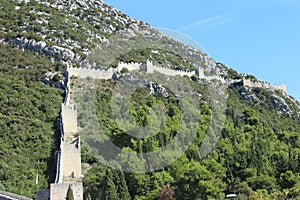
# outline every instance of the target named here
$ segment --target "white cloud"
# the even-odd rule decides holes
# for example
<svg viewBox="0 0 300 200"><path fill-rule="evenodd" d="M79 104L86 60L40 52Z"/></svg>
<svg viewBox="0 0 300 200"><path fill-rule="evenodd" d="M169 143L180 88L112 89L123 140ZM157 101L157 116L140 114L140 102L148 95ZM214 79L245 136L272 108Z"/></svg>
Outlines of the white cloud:
<svg viewBox="0 0 300 200"><path fill-rule="evenodd" d="M207 27L212 28L223 25L224 24L234 21L234 19L232 18L226 18L224 19L219 21L211 24Z"/></svg>
<svg viewBox="0 0 300 200"><path fill-rule="evenodd" d="M206 18L200 20L184 26L179 28L179 30L189 29L195 27L200 26L204 26L208 28L213 28L230 22L234 20L234 19L227 17L229 16L223 15L217 15L219 16L215 16Z"/></svg>

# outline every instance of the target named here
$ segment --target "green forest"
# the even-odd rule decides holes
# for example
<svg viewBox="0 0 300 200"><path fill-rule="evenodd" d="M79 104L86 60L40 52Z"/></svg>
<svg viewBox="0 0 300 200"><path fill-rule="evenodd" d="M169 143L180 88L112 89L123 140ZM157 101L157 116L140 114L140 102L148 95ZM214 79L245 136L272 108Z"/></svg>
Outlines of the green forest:
<svg viewBox="0 0 300 200"><path fill-rule="evenodd" d="M241 86L237 85L226 90L229 96L227 103L226 120L222 131L222 135L213 151L205 158L200 161L198 153L211 119L211 107L205 103L205 99L199 100L199 108L201 113L199 117L200 123L197 133L197 138L190 147L188 151L175 162L161 170L154 172L136 174L119 172L106 167L88 152L84 152L83 161L93 166L84 179L85 197L93 199L127 199L129 194L132 199L224 199L225 195L232 193L238 194L239 199L299 199L300 193L300 156L299 117L279 115L272 103L267 101L259 105L242 99L240 93ZM110 105L113 88L116 81L99 81L97 95L95 100L98 118L100 126L114 143L126 150L137 152L150 152L167 144L176 134L179 124L180 112L174 96L166 98L161 95L149 95L149 88L140 88L132 95L130 103L130 116L136 122L146 126L151 120L148 113L151 106L158 104L165 106L166 124L160 132L154 136L144 139L139 139L129 136L117 127L111 112ZM203 96L208 96L206 87L193 80L189 80L195 91L202 91ZM267 99L271 99L272 92L256 88L256 95L262 95Z"/></svg>
<svg viewBox="0 0 300 200"><path fill-rule="evenodd" d="M300 199L300 125L299 110L292 97L287 96L278 91L270 91L260 88L245 89L241 83L235 83L226 89L227 100L226 117L220 137L210 153L201 160L199 156L200 149L212 119L213 107L209 102L210 98L209 88L206 83L194 76L185 78L195 92L202 95L197 101L199 124L196 133L196 138L185 153L174 162L160 170L144 173L129 173L107 167L100 158L90 151L89 146L83 141L81 146L83 171L84 199L91 200L168 200L225 199L226 194L237 194L239 199L256 199L275 200ZM46 42L48 47L57 46L71 50L80 56L80 60L67 60L77 68L86 55L84 49L92 50L99 43L113 35L118 31L128 29L132 26L147 26L142 23L137 25L120 12L110 12L112 8L104 4L100 7L91 6L90 10L78 9L72 10L53 8L34 1L4 1L0 2L1 11L0 16L0 133L0 190L6 191L35 199L37 190L48 189L50 184L54 182L56 170L55 152L59 150L59 131L58 122L62 102L65 96L65 91L50 84L46 84L41 81L47 72L56 72L60 74L54 77L54 81L60 80L65 69L61 55L51 57L5 44L9 40L22 37L26 39ZM96 118L106 137L123 150L137 154L151 152L161 148L170 143L177 136L181 117L180 102L172 91L168 97L158 93L151 95L148 87L139 87L132 95L129 105L129 115L136 124L147 127L151 122L151 108L158 105L164 108L165 124L156 134L148 138L140 139L129 135L118 126L111 110L111 103L114 87L119 84L118 80L102 80L94 83L89 78L87 82L97 86L93 102L96 109ZM179 70L194 70L203 63L194 64L193 57L186 59L175 53L159 49L160 54L154 53L152 47L130 51L117 57L109 66L116 67L118 61L129 62L143 62L146 58L157 64L169 64L171 68ZM227 73L223 78L240 79L243 75L219 63ZM162 37L163 44L168 44L175 52L184 49L182 44ZM277 99L274 95L284 100L293 113L283 112L274 103ZM137 157L132 157L129 164L133 168L140 168L134 162ZM255 95L256 99L252 100L246 99L244 95ZM74 190L69 189L67 198L72 199ZM112 32L105 31L110 24L115 28ZM122 24L117 18L128 19L128 23ZM124 68L119 75L125 76L128 70ZM82 120L78 124L82 126L90 122ZM248 75L249 80L257 80L254 76ZM93 20L97 13L99 23ZM125 162L129 159L120 157L121 161ZM80 81L73 77L72 82ZM147 39L157 41L155 37ZM51 0L49 5L57 1ZM152 162L160 162L159 158Z"/></svg>
<svg viewBox="0 0 300 200"><path fill-rule="evenodd" d="M84 193L85 199L212 199L223 199L227 193L237 193L240 199L299 199L300 185L299 175L300 169L300 155L299 118L295 115L280 115L272 103L272 92L257 88L253 90L257 96L264 97L266 101L259 103L248 101L240 96L241 85L235 85L227 89L228 98L227 102L226 119L221 136L212 152L203 159L199 159L199 150L211 119L211 107L206 102L209 97L207 86L186 78L195 91L201 93L203 98L198 103L200 113L199 117L200 125L197 132L197 137L186 153L175 162L161 170L153 172L133 174L111 169L104 165L82 145L82 162L89 165L89 170L85 173L84 184ZM30 51L22 51L12 47L2 45L1 57L1 108L1 132L0 189L35 198L36 189L46 189L54 181L55 175L54 155L58 147L58 133L57 122L64 93L62 89L57 89L40 82L44 72L53 70L56 65L50 62L49 58ZM165 108L166 124L160 132L154 136L146 139L137 139L128 135L119 128L113 120L110 105L113 88L117 81L98 81L95 102L99 124L115 144L128 151L139 152L150 152L167 144L177 133L180 110L175 96L149 95L149 89L144 87L137 89L131 98L130 109L130 115L133 120L141 125L146 125L151 122L149 111L151 106L159 104ZM35 184L37 173L39 182Z"/></svg>
<svg viewBox="0 0 300 200"><path fill-rule="evenodd" d="M55 139L59 137L56 132L57 128L57 119L60 113L60 107L65 91L56 89L41 82L44 72L54 67L49 58L39 55L29 51L22 51L15 48L0 44L1 49L0 54L0 122L1 129L0 134L0 189L29 197L35 197L37 188L36 183L36 178L38 175L38 188L43 189L48 188L50 183L54 181L55 177L55 166L54 155L58 145Z"/></svg>

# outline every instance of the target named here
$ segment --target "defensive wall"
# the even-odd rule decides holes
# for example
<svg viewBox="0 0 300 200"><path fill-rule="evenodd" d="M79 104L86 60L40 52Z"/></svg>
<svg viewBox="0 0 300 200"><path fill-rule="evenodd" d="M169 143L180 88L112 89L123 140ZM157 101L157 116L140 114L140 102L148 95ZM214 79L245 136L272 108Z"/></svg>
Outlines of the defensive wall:
<svg viewBox="0 0 300 200"><path fill-rule="evenodd" d="M266 89L277 90L287 93L286 86L284 85L280 85L276 86L262 81L253 81L245 78L241 79L226 79L220 76L216 75L206 75L205 70L200 67L196 70L191 71L177 70L167 68L160 66L155 65L150 61L147 60L143 63L126 63L120 62L116 68L99 69L85 68L69 68L68 72L70 76L76 76L81 78L85 78L89 77L95 79L111 79L114 73L119 73L123 68L127 68L130 71L135 71L142 70L149 74L157 72L167 75L172 76L186 76L190 77L194 75L201 79L209 81L214 81L212 80L220 81L221 83L229 85L233 83L240 82L245 86L252 87L258 87Z"/></svg>
<svg viewBox="0 0 300 200"><path fill-rule="evenodd" d="M148 61L146 61L142 64L141 64L139 68L147 73L153 74L151 73L159 72L159 73L171 76L177 76L177 75L181 76L185 76L192 77L190 76L195 75L195 71L191 71L177 70L166 68L159 66L153 65L152 62Z"/></svg>
<svg viewBox="0 0 300 200"><path fill-rule="evenodd" d="M82 182L78 182L74 183L67 183L55 184L55 183L50 185L51 188L50 193L50 199L59 200L65 200L66 198L67 193L69 186L70 186L73 191L74 199L75 200L83 200L83 186Z"/></svg>
<svg viewBox="0 0 300 200"><path fill-rule="evenodd" d="M71 186L74 196L74 200L83 200L83 186L81 181L82 177L81 170L81 160L80 139L77 135L77 109L76 104L70 102L70 95L71 91L70 84L70 74L72 74L72 68L67 67L67 71L65 73L66 77L65 88L66 95L65 96L64 102L61 106L61 116L59 120L60 128L61 132L60 143L60 150L56 154L56 161L57 167L55 183L51 184L49 194L51 200L65 200L68 188ZM38 194L37 200L42 200L45 196L46 192L44 191Z"/></svg>
<svg viewBox="0 0 300 200"><path fill-rule="evenodd" d="M245 78L244 77L242 81L244 86L253 87L266 88L264 89L276 90L286 93L287 93L286 85L282 84L283 85L272 85L269 83L268 83L261 81L253 81Z"/></svg>

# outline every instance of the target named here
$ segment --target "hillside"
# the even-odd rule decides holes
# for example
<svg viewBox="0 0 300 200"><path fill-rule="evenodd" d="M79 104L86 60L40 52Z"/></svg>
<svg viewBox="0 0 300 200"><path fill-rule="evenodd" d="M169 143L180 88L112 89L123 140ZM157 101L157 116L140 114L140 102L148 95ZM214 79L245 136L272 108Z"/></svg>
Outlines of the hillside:
<svg viewBox="0 0 300 200"><path fill-rule="evenodd" d="M55 177L55 153L58 149L59 137L58 119L60 115L60 106L65 95L66 68L87 68L95 70L95 74L113 72L107 80L93 80L89 78L71 77L72 101L78 102L78 125L81 130L82 144L82 164L84 171L84 199L172 199L170 195L177 199L223 199L227 193L237 193L240 199L299 199L300 193L300 103L286 92L285 86L274 86L247 74L241 74L229 67L215 61L205 53L163 35L148 24L130 17L98 0L35 0L29 1L17 0L15 1L1 1L0 26L0 64L0 121L1 125L0 138L0 189L29 197L35 198L36 189L47 189ZM131 95L128 101L128 114L134 123L142 127L146 127L155 122L153 112L157 107L157 114L164 116L164 124L157 124L161 128L154 134L145 138L134 137L125 131L130 125L116 120L116 112L112 104L114 98L122 102L116 94L117 88L135 80L141 80L141 83ZM139 160L148 160L147 153L154 152L174 142L175 137L182 142L195 126L195 137L186 150L176 161L154 171L138 163ZM85 136L91 134L94 138L95 130L89 110L90 103L94 105L95 117L105 136L125 152L132 152L130 159L119 152L110 152L110 158L116 159L120 165L130 163L120 171L107 166L108 161L98 152L105 151L106 140L94 140L95 148ZM140 76L123 63L140 65L146 61L156 66L153 75ZM195 109L183 107L185 102L180 94L179 90L185 90L195 103ZM154 157L149 165L154 168L169 157ZM178 91L164 84L169 79L177 83ZM90 89L96 94L91 103L87 101ZM184 77L165 78L164 73L169 75L178 74ZM193 123L181 119L198 116ZM173 157L179 148L174 144L174 151L167 156ZM38 173L38 185L35 184ZM125 65L118 69L120 63Z"/></svg>

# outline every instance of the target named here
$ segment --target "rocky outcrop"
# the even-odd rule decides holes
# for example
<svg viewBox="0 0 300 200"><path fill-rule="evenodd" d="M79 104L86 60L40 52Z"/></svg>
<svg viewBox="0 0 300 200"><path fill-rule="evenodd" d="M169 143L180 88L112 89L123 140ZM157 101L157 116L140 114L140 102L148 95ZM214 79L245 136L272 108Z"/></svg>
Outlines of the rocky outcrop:
<svg viewBox="0 0 300 200"><path fill-rule="evenodd" d="M41 41L31 40L24 38L16 38L6 41L4 41L5 43L10 45L14 45L22 49L30 50L34 51L38 53L44 54L48 56L52 56L56 58L57 58L60 56L61 56L63 61L78 60L78 55L74 55L76 54L71 50L67 48L56 46L50 46L45 43L47 42Z"/></svg>
<svg viewBox="0 0 300 200"><path fill-rule="evenodd" d="M150 94L157 95L157 94L161 94L165 97L168 97L170 95L166 88L161 85L163 84L158 84L151 81L149 82L145 82L144 85L148 87L150 90Z"/></svg>
<svg viewBox="0 0 300 200"><path fill-rule="evenodd" d="M287 114L291 115L293 112L289 106L286 102L287 101L283 98L275 94L272 95L273 100L273 104L276 109L277 109L280 114L286 113Z"/></svg>

